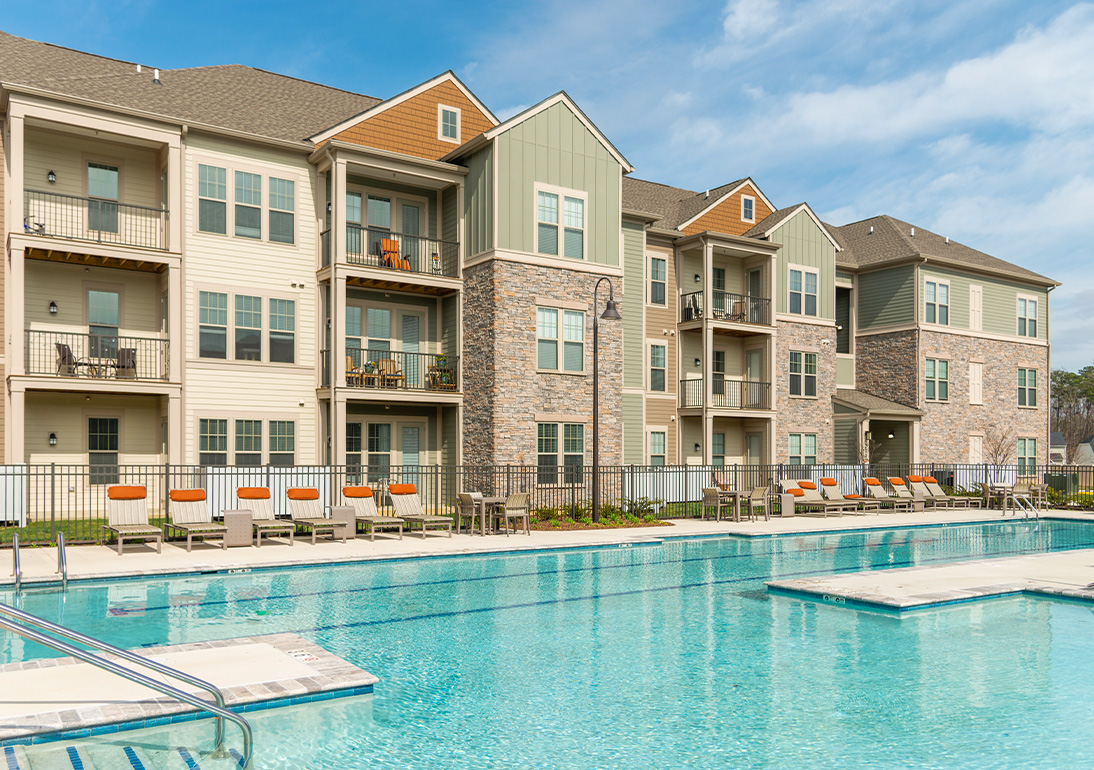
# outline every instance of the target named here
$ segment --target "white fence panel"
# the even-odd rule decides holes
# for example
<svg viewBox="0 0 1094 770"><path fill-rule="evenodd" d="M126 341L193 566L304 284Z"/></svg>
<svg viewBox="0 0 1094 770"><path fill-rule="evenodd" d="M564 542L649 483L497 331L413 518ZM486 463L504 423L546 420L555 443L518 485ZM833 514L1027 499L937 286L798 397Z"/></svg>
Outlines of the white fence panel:
<svg viewBox="0 0 1094 770"><path fill-rule="evenodd" d="M26 526L28 503L28 489L27 466L23 464L0 466L0 521L20 527Z"/></svg>

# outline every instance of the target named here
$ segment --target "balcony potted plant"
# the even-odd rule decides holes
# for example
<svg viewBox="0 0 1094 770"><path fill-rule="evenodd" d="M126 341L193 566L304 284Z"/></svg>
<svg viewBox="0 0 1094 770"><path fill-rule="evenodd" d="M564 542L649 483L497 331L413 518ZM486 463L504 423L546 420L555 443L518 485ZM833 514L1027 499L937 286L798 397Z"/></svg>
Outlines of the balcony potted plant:
<svg viewBox="0 0 1094 770"><path fill-rule="evenodd" d="M447 356L442 354L443 355L437 355L435 359L436 362L435 365L438 368L447 368Z"/></svg>

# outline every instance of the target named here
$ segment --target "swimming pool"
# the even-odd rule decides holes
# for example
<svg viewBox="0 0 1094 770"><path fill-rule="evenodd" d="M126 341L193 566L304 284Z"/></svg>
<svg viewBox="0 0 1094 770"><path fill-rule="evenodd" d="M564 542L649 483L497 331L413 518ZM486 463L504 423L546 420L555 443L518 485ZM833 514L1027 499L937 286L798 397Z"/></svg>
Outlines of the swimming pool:
<svg viewBox="0 0 1094 770"><path fill-rule="evenodd" d="M912 613L904 617L832 607L765 593L763 580L1094 546L1094 524L1043 521L765 538L699 538L626 548L411 560L345 566L71 585L63 606L55 593L28 593L24 608L128 647L294 631L381 677L374 696L253 713L259 768L625 768L646 767L869 768L882 767L999 768L1092 766L1094 715L1094 616L1089 606L1025 598L992 600ZM204 740L207 725L172 726L170 741ZM46 654L6 643L0 661Z"/></svg>

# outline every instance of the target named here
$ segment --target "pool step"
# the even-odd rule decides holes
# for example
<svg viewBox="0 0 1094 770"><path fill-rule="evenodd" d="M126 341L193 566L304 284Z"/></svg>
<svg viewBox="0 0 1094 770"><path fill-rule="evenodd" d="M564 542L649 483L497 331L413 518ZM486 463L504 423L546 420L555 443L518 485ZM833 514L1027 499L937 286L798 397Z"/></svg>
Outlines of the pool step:
<svg viewBox="0 0 1094 770"><path fill-rule="evenodd" d="M228 756L218 757L185 747L169 747L130 746L119 743L65 745L60 742L56 744L42 744L31 746L12 746L0 748L0 770L238 770L243 759L237 751L231 750Z"/></svg>

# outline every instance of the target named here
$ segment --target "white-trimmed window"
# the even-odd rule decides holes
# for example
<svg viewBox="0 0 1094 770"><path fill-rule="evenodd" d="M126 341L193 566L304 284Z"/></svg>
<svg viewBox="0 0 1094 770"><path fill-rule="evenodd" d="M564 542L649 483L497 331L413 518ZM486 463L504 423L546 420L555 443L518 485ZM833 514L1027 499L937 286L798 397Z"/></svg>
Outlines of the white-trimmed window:
<svg viewBox="0 0 1094 770"><path fill-rule="evenodd" d="M199 291L199 357L225 359L227 358L228 295L226 293Z"/></svg>
<svg viewBox="0 0 1094 770"><path fill-rule="evenodd" d="M262 315L262 297L243 295L235 295L235 325L234 329L235 359L257 361L261 360Z"/></svg>
<svg viewBox="0 0 1094 770"><path fill-rule="evenodd" d="M650 257L650 272L649 303L653 305L665 306L667 302L666 297L667 275L667 262L665 258Z"/></svg>
<svg viewBox="0 0 1094 770"><path fill-rule="evenodd" d="M741 219L746 222L755 222L756 218L755 209L755 197L743 195L741 197Z"/></svg>
<svg viewBox="0 0 1094 770"><path fill-rule="evenodd" d="M273 363L295 363L295 300L272 298L268 300L267 324L263 325L263 309L264 297L240 294L233 295L223 292L199 291L198 338L198 356L202 358L231 359L238 361L267 361ZM268 338L263 346L263 334Z"/></svg>
<svg viewBox="0 0 1094 770"><path fill-rule="evenodd" d="M817 397L817 353L791 351L789 355L789 393L793 396Z"/></svg>
<svg viewBox="0 0 1094 770"><path fill-rule="evenodd" d="M817 317L818 313L818 270L801 267L791 267L789 271L789 282L788 313Z"/></svg>
<svg viewBox="0 0 1094 770"><path fill-rule="evenodd" d="M391 453L391 423L369 423L367 430L367 453L368 472L370 478L387 478L390 474L389 470Z"/></svg>
<svg viewBox="0 0 1094 770"><path fill-rule="evenodd" d="M537 369L551 371L584 372L584 329L585 313L581 311L539 307L537 311Z"/></svg>
<svg viewBox="0 0 1094 770"><path fill-rule="evenodd" d="M788 463L792 465L812 465L816 464L817 435L805 433L790 433L789 440Z"/></svg>
<svg viewBox="0 0 1094 770"><path fill-rule="evenodd" d="M926 280L924 286L925 322L942 325L949 325L949 293L950 287L948 282L937 280Z"/></svg>
<svg viewBox="0 0 1094 770"><path fill-rule="evenodd" d="M660 344L650 344L650 364L649 385L650 391L661 392L666 392L667 354L667 346Z"/></svg>
<svg viewBox="0 0 1094 770"><path fill-rule="evenodd" d="M927 358L925 364L925 399L931 401L948 401L948 361L943 359Z"/></svg>
<svg viewBox="0 0 1094 770"><path fill-rule="evenodd" d="M228 459L228 421L224 419L199 419L199 464L205 466L220 466L227 465Z"/></svg>
<svg viewBox="0 0 1094 770"><path fill-rule="evenodd" d="M1027 407L1037 407L1037 369L1018 368L1018 406Z"/></svg>
<svg viewBox="0 0 1094 770"><path fill-rule="evenodd" d="M584 425L580 423L537 423L537 483L543 485L553 485L559 483L558 468L563 468L563 483L581 483L584 460Z"/></svg>
<svg viewBox="0 0 1094 770"><path fill-rule="evenodd" d="M257 239L261 239L261 229L262 179L261 175L236 170L235 175L235 187L234 232L236 236Z"/></svg>
<svg viewBox="0 0 1094 770"><path fill-rule="evenodd" d="M664 466L666 463L666 431L649 431L649 465L654 466Z"/></svg>
<svg viewBox="0 0 1094 770"><path fill-rule="evenodd" d="M461 133L461 109L442 104L438 104L438 140L459 144Z"/></svg>
<svg viewBox="0 0 1094 770"><path fill-rule="evenodd" d="M295 219L294 215L295 201L295 185L293 181L269 177L269 210L268 214L269 224L268 229L270 241L291 244L295 243Z"/></svg>
<svg viewBox="0 0 1094 770"><path fill-rule="evenodd" d="M1021 437L1017 439L1017 469L1018 475L1023 476L1033 475L1036 471L1036 438Z"/></svg>
<svg viewBox="0 0 1094 770"><path fill-rule="evenodd" d="M269 339L269 358L270 362L289 363L295 363L295 301L282 299L270 298L269 303L269 318L270 322Z"/></svg>
<svg viewBox="0 0 1094 770"><path fill-rule="evenodd" d="M89 483L93 485L117 484L119 480L120 422L119 417L87 417L87 426L89 475Z"/></svg>
<svg viewBox="0 0 1094 770"><path fill-rule="evenodd" d="M720 467L725 465L725 433L717 432L712 434L711 448L712 456L712 466Z"/></svg>
<svg viewBox="0 0 1094 770"><path fill-rule="evenodd" d="M87 168L88 222L88 230L110 233L118 233L119 168L117 166L88 162Z"/></svg>
<svg viewBox="0 0 1094 770"><path fill-rule="evenodd" d="M269 464L276 466L291 466L295 464L295 422L290 420L269 420Z"/></svg>
<svg viewBox="0 0 1094 770"><path fill-rule="evenodd" d="M262 464L262 420L246 420L236 419L235 424L235 449L234 464L238 466L258 466Z"/></svg>
<svg viewBox="0 0 1094 770"><path fill-rule="evenodd" d="M198 164L198 229L203 232L222 234L227 234L227 204L226 184L227 172L225 168Z"/></svg>
<svg viewBox="0 0 1094 770"><path fill-rule="evenodd" d="M536 195L536 214L537 218L536 249L538 253L564 256L577 259L584 259L585 230L586 226L586 194L573 191L565 191L554 188L549 189L537 188Z"/></svg>
<svg viewBox="0 0 1094 770"><path fill-rule="evenodd" d="M1017 332L1019 336L1037 337L1037 326L1038 302L1036 298L1030 297L1019 296L1017 300Z"/></svg>

